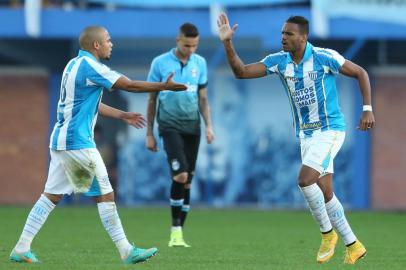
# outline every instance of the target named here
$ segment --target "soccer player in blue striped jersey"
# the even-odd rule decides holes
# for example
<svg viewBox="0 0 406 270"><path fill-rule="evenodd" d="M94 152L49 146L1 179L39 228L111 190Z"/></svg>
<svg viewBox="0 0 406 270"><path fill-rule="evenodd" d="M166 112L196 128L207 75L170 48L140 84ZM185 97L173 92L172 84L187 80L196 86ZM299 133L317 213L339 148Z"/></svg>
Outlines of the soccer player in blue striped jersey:
<svg viewBox="0 0 406 270"><path fill-rule="evenodd" d="M96 147L94 140L94 128L98 114L121 120L137 128L145 127L146 122L141 114L122 111L101 103L103 89L111 90L122 89L131 92L157 92L163 90L185 90L188 86L172 81L173 74L169 74L163 82L155 83L139 81L133 81L102 64L99 60L109 60L113 45L108 32L105 28L98 26L89 26L82 31L79 40L81 49L78 56L69 61L63 73L60 90L60 97L57 109L57 120L50 139L50 152L51 158L45 190L36 203L29 214L21 235L10 255L10 260L16 262L37 263L38 259L31 251L31 243L45 222L48 216L65 194L76 192L84 193L89 196L94 196L96 200L100 217L103 225L119 251L123 263L132 264L145 261L157 253L157 248L142 249L130 244L124 232L116 207L113 190L109 180L105 165Z"/></svg>
<svg viewBox="0 0 406 270"><path fill-rule="evenodd" d="M199 41L199 33L196 26L186 22L180 27L176 42L177 46L167 52L156 57L152 62L147 81L160 82L171 72L175 71L175 79L188 85L188 90L180 93L165 91L150 94L147 116L148 123L147 128L146 147L153 152L158 151L156 140L153 134L153 126L156 116L158 124L159 134L162 138L172 176L170 198L172 222L169 247L190 247L184 240L182 229L190 208L190 193L191 183L194 173L200 140L200 116L202 116L206 127L205 132L207 143L211 143L214 138L207 95L207 65L205 59L196 53Z"/></svg>
<svg viewBox="0 0 406 270"><path fill-rule="evenodd" d="M346 244L346 252L344 263L353 264L366 254L366 249L356 237L348 223L341 204L334 194L333 189L333 160L343 143L345 135L345 125L344 118L339 106L338 101L335 77L338 73L358 79L364 105L359 125L359 130L366 131L374 127L375 122L371 104L371 94L369 78L367 72L361 67L347 60L334 50L315 47L308 42L309 24L306 18L299 16L292 16L284 24L282 30L282 51L267 56L261 61L246 65L239 58L232 44L232 38L237 29L238 25L230 26L227 16L223 12L218 19L219 37L223 44L226 52L229 64L236 78L242 79L263 77L269 74L274 74L278 75L284 87L290 102L296 134L300 138L302 163L298 179L299 186L314 218L320 227L322 238L321 244L316 259L318 263L325 263L333 256L336 243L338 238L336 230Z"/></svg>

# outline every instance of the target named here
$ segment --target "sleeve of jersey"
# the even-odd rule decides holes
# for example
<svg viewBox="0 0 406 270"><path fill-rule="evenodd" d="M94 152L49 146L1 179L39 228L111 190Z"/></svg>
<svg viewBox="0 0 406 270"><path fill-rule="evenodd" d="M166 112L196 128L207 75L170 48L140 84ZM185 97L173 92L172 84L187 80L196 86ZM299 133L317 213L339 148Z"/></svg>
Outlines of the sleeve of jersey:
<svg viewBox="0 0 406 270"><path fill-rule="evenodd" d="M148 74L147 81L150 82L160 82L162 81L162 77L160 73L159 67L157 59L154 59L151 64L151 66Z"/></svg>
<svg viewBox="0 0 406 270"><path fill-rule="evenodd" d="M88 67L88 71L86 75L89 80L93 83L97 85L101 86L106 89L111 89L115 82L123 75L119 73L110 69L110 68L103 64L90 60L91 61L87 61Z"/></svg>
<svg viewBox="0 0 406 270"><path fill-rule="evenodd" d="M345 58L336 51L334 50L328 49L327 51L330 53L331 57L329 58L329 62L328 64L330 68L330 69L334 74L338 74L341 67L344 63L345 62Z"/></svg>
<svg viewBox="0 0 406 270"><path fill-rule="evenodd" d="M263 59L260 62L264 64L265 65L267 74L271 74L278 73L278 65L281 59L281 55L278 53L276 54L271 54L267 56Z"/></svg>
<svg viewBox="0 0 406 270"><path fill-rule="evenodd" d="M198 90L202 89L207 87L208 83L207 65L207 64L204 58L202 60L201 68L200 66L201 71L198 83Z"/></svg>

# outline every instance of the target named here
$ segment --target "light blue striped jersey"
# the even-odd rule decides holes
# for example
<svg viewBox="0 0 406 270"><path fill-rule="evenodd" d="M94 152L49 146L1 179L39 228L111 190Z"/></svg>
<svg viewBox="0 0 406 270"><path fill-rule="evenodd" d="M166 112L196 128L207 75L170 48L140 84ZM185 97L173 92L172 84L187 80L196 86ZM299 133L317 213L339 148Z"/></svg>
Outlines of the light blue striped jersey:
<svg viewBox="0 0 406 270"><path fill-rule="evenodd" d="M73 150L96 147L94 140L94 127L96 123L98 112L98 107L102 97L103 88L110 89L121 75L100 62L90 53L80 49L78 56L69 61L63 72L60 90L60 97L57 109L57 120L50 138L50 148L56 150Z"/></svg>
<svg viewBox="0 0 406 270"><path fill-rule="evenodd" d="M198 102L198 90L207 86L207 65L205 59L196 53L192 54L185 65L179 60L175 54L175 48L154 58L151 65L147 80L151 82L162 82L166 81L168 76L171 72L175 72L173 80L187 85L188 89L182 92L164 91L159 92L158 101L158 108L157 119L160 133L166 129L174 129L185 133L196 134L200 134L200 116Z"/></svg>
<svg viewBox="0 0 406 270"><path fill-rule="evenodd" d="M334 130L345 131L345 125L344 117L340 109L337 93L335 75L339 73L340 68L346 60L334 50L314 47L308 42L306 46L304 55L302 60L299 64L295 64L289 53L283 51L268 55L261 61L266 67L268 74L278 74L283 84L290 101L296 135L301 138L311 136L315 130Z"/></svg>

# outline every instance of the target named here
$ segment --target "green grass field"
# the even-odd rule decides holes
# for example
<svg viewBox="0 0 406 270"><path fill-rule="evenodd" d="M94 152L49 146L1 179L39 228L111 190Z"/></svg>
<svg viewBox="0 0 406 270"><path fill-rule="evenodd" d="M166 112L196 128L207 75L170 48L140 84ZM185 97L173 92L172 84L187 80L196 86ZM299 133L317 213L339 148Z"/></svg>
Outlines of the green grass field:
<svg viewBox="0 0 406 270"><path fill-rule="evenodd" d="M37 254L42 263L36 265L16 264L8 261L9 254L19 236L30 208L1 207L0 212L1 221L0 232L0 270L17 269L123 269L192 270L202 269L213 270L231 270L282 269L290 270L303 269L369 269L402 270L406 269L406 214L362 212L349 213L348 217L356 233L368 249L368 255L356 265L352 266L343 265L344 248L342 242L338 244L334 258L326 264L319 265L314 261L320 238L317 228L310 214L303 211L218 210L192 209L184 234L186 239L193 247L188 249L180 248L167 248L169 233L169 210L160 208L136 209L118 209L129 239L142 247L157 246L160 250L158 255L147 263L127 266L122 265L115 247L104 230L99 219L96 207L73 208L67 207L60 207L53 212L33 243L33 249Z"/></svg>

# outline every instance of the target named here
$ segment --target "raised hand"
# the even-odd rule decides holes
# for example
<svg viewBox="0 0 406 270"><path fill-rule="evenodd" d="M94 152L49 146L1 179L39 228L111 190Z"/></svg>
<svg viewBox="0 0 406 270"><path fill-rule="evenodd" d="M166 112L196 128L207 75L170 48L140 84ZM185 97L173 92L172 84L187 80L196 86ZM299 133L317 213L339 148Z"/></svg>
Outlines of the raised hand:
<svg viewBox="0 0 406 270"><path fill-rule="evenodd" d="M218 18L217 21L218 28L219 32L219 37L222 42L229 40L231 40L238 26L238 24L235 24L231 29L227 15L225 13L221 13Z"/></svg>
<svg viewBox="0 0 406 270"><path fill-rule="evenodd" d="M185 84L181 84L173 81L172 79L174 75L174 72L172 72L168 77L165 84L165 88L166 90L179 91L183 91L187 89L187 86Z"/></svg>
<svg viewBox="0 0 406 270"><path fill-rule="evenodd" d="M122 120L128 124L138 129L142 128L146 126L146 121L142 114L133 112L127 112L122 116Z"/></svg>

